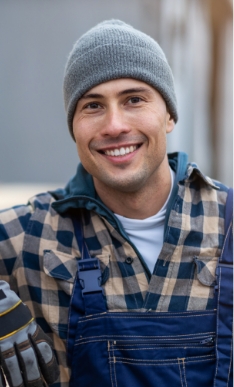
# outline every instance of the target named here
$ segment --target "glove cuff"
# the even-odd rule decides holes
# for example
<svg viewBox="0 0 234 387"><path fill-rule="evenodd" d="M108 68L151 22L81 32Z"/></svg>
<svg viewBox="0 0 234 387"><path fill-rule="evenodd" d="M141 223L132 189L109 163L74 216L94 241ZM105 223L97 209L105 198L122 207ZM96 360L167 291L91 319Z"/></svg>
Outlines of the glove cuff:
<svg viewBox="0 0 234 387"><path fill-rule="evenodd" d="M0 341L5 339L19 331L24 328L34 320L29 310L26 305L21 302L23 301L18 301L16 304L7 310L1 313L0 314Z"/></svg>
<svg viewBox="0 0 234 387"><path fill-rule="evenodd" d="M1 281L0 279L0 317L6 311L10 310L13 306L13 309L17 303L18 304L20 300L16 293L10 289L10 288L9 284L4 281Z"/></svg>

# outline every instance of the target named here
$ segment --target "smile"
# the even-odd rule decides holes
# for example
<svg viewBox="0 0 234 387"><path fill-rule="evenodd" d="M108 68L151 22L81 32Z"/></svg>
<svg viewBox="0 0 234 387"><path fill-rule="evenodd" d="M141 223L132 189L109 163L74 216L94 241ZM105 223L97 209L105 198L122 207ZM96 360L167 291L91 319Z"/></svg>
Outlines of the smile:
<svg viewBox="0 0 234 387"><path fill-rule="evenodd" d="M110 156L123 156L130 153L134 152L138 147L137 145L133 145L135 146L123 147L117 148L110 150L108 150L104 151L104 154Z"/></svg>

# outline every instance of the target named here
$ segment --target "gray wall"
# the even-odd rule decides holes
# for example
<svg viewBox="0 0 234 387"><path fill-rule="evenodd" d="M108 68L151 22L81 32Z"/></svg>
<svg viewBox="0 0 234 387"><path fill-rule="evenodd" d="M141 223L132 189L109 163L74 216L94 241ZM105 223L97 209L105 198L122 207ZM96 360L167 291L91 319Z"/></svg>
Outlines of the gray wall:
<svg viewBox="0 0 234 387"><path fill-rule="evenodd" d="M81 34L96 23L108 18L120 18L141 28L141 8L137 0L120 1L116 2L104 0L67 0L41 1L8 0L0 2L0 51L1 55L0 70L0 182L66 182L70 175L74 173L78 160L75 146L68 133L63 105L62 90L63 71L67 56L73 44Z"/></svg>

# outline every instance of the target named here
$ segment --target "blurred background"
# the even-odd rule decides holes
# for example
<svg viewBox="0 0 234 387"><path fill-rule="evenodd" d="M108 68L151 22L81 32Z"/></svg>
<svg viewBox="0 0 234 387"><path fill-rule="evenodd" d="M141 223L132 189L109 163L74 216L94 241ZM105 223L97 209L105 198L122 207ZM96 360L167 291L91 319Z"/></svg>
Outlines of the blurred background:
<svg viewBox="0 0 234 387"><path fill-rule="evenodd" d="M232 137L232 47L233 5L231 0L120 0L116 1L104 0L0 0L0 208L27 201L33 194L59 186L63 186L75 172L78 159L75 145L68 132L63 105L62 86L65 62L74 42L85 32L97 23L110 18L118 18L149 34L159 42L165 52L174 75L178 101L179 121L173 133L168 136L168 152L181 150L188 153L190 161L195 161L206 174L227 184L232 185L233 168L232 153L233 142Z"/></svg>

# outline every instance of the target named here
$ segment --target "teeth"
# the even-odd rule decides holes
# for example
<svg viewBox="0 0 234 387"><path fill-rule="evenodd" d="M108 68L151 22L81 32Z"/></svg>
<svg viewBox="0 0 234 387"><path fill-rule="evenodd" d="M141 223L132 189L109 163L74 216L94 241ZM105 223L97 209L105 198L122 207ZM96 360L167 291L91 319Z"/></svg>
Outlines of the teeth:
<svg viewBox="0 0 234 387"><path fill-rule="evenodd" d="M137 146L129 146L131 147L126 147L125 149L124 147L113 149L115 150L108 150L104 152L106 155L113 156L122 156L126 154L134 152L137 148Z"/></svg>

